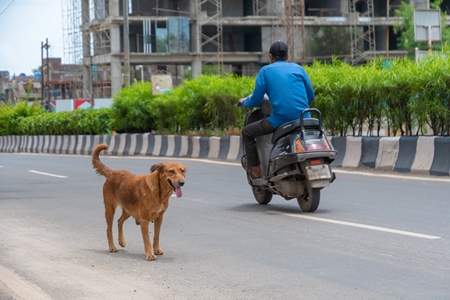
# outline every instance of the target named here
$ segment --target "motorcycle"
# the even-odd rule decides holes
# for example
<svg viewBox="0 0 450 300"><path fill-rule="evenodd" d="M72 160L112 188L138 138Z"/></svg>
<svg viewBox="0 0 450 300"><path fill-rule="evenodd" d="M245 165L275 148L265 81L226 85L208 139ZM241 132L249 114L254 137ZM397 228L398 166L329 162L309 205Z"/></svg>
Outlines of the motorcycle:
<svg viewBox="0 0 450 300"><path fill-rule="evenodd" d="M254 178L247 172L247 178L255 199L260 204L268 204L272 199L272 195L278 195L287 200L296 198L302 211L307 212L315 212L320 204L320 193L323 188L331 184L337 178L330 165L336 157L337 152L327 138L322 128L322 116L320 110L313 108L305 109L300 115L299 119L283 124L271 134L256 137L258 153L261 162L262 178ZM248 112L245 118L245 125L267 117L271 114L272 107L267 97L265 97L260 107ZM303 117L307 112L311 113L311 118ZM243 159L245 155L244 146Z"/></svg>

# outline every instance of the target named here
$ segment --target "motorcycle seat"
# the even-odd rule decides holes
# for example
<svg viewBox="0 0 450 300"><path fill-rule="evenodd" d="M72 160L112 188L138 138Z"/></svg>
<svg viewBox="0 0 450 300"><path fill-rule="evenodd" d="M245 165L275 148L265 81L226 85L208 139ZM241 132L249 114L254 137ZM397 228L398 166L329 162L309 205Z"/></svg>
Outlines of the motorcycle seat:
<svg viewBox="0 0 450 300"><path fill-rule="evenodd" d="M297 129L300 129L300 119L299 119L285 123L276 129L273 134L272 139L272 144L273 144L280 138L293 131ZM305 129L310 128L320 128L320 124L318 119L314 118L304 118L303 121L303 125Z"/></svg>

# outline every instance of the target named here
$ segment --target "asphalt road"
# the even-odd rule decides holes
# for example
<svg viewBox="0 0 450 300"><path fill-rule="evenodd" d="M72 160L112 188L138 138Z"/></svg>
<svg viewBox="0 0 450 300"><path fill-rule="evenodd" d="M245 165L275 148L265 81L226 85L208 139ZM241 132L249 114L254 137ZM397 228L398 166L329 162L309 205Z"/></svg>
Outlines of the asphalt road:
<svg viewBox="0 0 450 300"><path fill-rule="evenodd" d="M438 177L398 176L337 170L338 179L322 191L321 204L315 213L302 213L295 200L287 201L275 195L270 205L260 205L254 200L243 171L238 164L185 159L181 160L188 168L183 198L172 198L163 223L161 242L165 254L154 261L146 261L140 231L131 218L124 227L127 246L116 253L108 253L102 196L103 177L95 175L88 156L0 154L0 299L285 299L450 299L450 179ZM175 159L151 158L101 157L104 163L114 169L128 169L138 174L148 172L150 166L158 162ZM114 232L117 241L117 229L115 225Z"/></svg>

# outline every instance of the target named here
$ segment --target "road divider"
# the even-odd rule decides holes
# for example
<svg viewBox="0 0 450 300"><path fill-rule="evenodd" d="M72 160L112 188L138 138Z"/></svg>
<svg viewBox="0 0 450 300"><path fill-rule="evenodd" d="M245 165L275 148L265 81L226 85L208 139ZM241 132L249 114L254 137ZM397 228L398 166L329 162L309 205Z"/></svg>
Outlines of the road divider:
<svg viewBox="0 0 450 300"><path fill-rule="evenodd" d="M41 153L90 155L94 147L100 143L108 144L109 148L104 155L181 157L228 160L228 161L239 161L242 155L242 144L240 136L209 137L195 136L155 135L148 133L142 134L86 135L60 136L0 136L0 152L7 153ZM412 173L442 176L450 176L450 137L433 136L395 137L345 137L329 137L330 141L338 152L335 160L331 165L336 167L351 168L369 168L402 173Z"/></svg>

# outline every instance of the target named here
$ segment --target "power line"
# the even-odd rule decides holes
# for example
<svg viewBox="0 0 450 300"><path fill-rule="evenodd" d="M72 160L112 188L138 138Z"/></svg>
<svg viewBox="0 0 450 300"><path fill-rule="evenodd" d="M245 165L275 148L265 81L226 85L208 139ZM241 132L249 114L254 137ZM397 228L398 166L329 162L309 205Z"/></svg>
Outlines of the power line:
<svg viewBox="0 0 450 300"><path fill-rule="evenodd" d="M5 12L14 1L15 0L12 0L9 4L0 14L1 15Z"/></svg>

